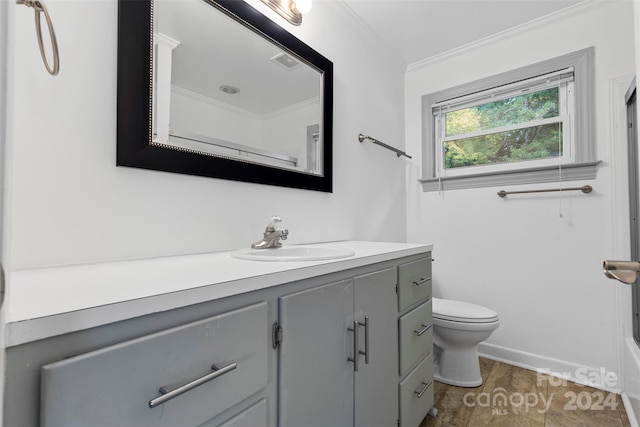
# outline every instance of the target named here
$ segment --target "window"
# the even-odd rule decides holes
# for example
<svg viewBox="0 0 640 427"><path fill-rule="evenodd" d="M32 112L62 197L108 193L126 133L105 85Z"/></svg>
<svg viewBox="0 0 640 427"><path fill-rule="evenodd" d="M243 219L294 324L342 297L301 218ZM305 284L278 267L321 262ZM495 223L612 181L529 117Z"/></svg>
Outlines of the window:
<svg viewBox="0 0 640 427"><path fill-rule="evenodd" d="M422 184L425 191L509 184L557 181L559 165L564 180L594 179L598 163L595 158L593 107L593 78L592 74L593 48L572 54L423 97L423 130L424 148Z"/></svg>
<svg viewBox="0 0 640 427"><path fill-rule="evenodd" d="M564 163L568 162L572 154L571 121L574 108L573 85L573 69L571 68L503 87L499 87L463 98L437 103L431 107L434 117L436 147L443 150L438 156L437 172L447 175L461 175L483 171L502 170L520 166L519 162L534 161L538 164L558 164L557 158Z"/></svg>

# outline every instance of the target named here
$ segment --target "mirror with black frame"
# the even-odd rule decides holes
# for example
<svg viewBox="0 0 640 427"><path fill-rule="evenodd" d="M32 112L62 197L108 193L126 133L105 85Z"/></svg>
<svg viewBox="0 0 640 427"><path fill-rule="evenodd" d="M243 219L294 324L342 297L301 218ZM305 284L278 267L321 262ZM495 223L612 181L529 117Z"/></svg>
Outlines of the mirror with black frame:
<svg viewBox="0 0 640 427"><path fill-rule="evenodd" d="M329 192L332 192L332 114L333 66L331 62L245 2L236 0L119 0L117 165Z"/></svg>

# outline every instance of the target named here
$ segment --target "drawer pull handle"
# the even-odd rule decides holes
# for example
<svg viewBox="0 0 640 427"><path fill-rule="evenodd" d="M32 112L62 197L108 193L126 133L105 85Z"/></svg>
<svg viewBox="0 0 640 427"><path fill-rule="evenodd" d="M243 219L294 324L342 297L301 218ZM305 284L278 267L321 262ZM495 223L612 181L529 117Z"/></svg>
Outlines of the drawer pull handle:
<svg viewBox="0 0 640 427"><path fill-rule="evenodd" d="M422 388L420 391L414 391L418 398L421 398L423 394L424 394L431 384L432 383L428 383L422 382L423 387Z"/></svg>
<svg viewBox="0 0 640 427"><path fill-rule="evenodd" d="M430 324L426 325L422 324L423 329L419 330L420 331L416 330L414 332L418 335L416 336L420 336L422 335L428 330L432 327L432 324Z"/></svg>
<svg viewBox="0 0 640 427"><path fill-rule="evenodd" d="M417 286L419 286L425 283L431 279L429 278L422 278L417 281L413 281L413 284Z"/></svg>
<svg viewBox="0 0 640 427"><path fill-rule="evenodd" d="M160 405L205 383L223 375L237 368L237 363L232 363L218 369L215 364L211 367L214 371L199 378L176 388L172 388L172 386L163 386L158 390L162 395L151 400L148 403L149 408L154 408Z"/></svg>
<svg viewBox="0 0 640 427"><path fill-rule="evenodd" d="M369 317L365 316L364 324L360 324L360 326L364 326L365 330L365 350L364 352L360 350L359 353L360 354L365 356L365 364L369 364Z"/></svg>
<svg viewBox="0 0 640 427"><path fill-rule="evenodd" d="M359 333L359 329L360 323L356 320L353 322L354 326L353 328L348 328L348 331L352 331L354 336L353 343L353 357L349 357L347 360L354 363L354 372L358 372L358 367L359 351L358 346L359 338L358 340Z"/></svg>

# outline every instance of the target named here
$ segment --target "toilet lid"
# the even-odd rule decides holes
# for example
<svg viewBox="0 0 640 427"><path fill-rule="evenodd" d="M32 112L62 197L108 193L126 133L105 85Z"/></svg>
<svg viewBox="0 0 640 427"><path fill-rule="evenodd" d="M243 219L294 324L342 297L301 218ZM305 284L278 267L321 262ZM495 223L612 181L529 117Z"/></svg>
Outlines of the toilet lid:
<svg viewBox="0 0 640 427"><path fill-rule="evenodd" d="M433 317L438 319L471 323L488 323L498 321L498 313L483 306L460 301L436 298L432 298L432 307Z"/></svg>

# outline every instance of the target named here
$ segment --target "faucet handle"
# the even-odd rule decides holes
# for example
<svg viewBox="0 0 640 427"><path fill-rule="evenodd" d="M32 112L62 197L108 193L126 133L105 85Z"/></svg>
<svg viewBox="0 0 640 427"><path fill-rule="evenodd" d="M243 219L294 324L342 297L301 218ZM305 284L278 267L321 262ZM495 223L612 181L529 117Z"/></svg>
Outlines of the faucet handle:
<svg viewBox="0 0 640 427"><path fill-rule="evenodd" d="M282 240L286 240L288 238L289 230L287 229L282 229L284 230L280 230L280 239Z"/></svg>

